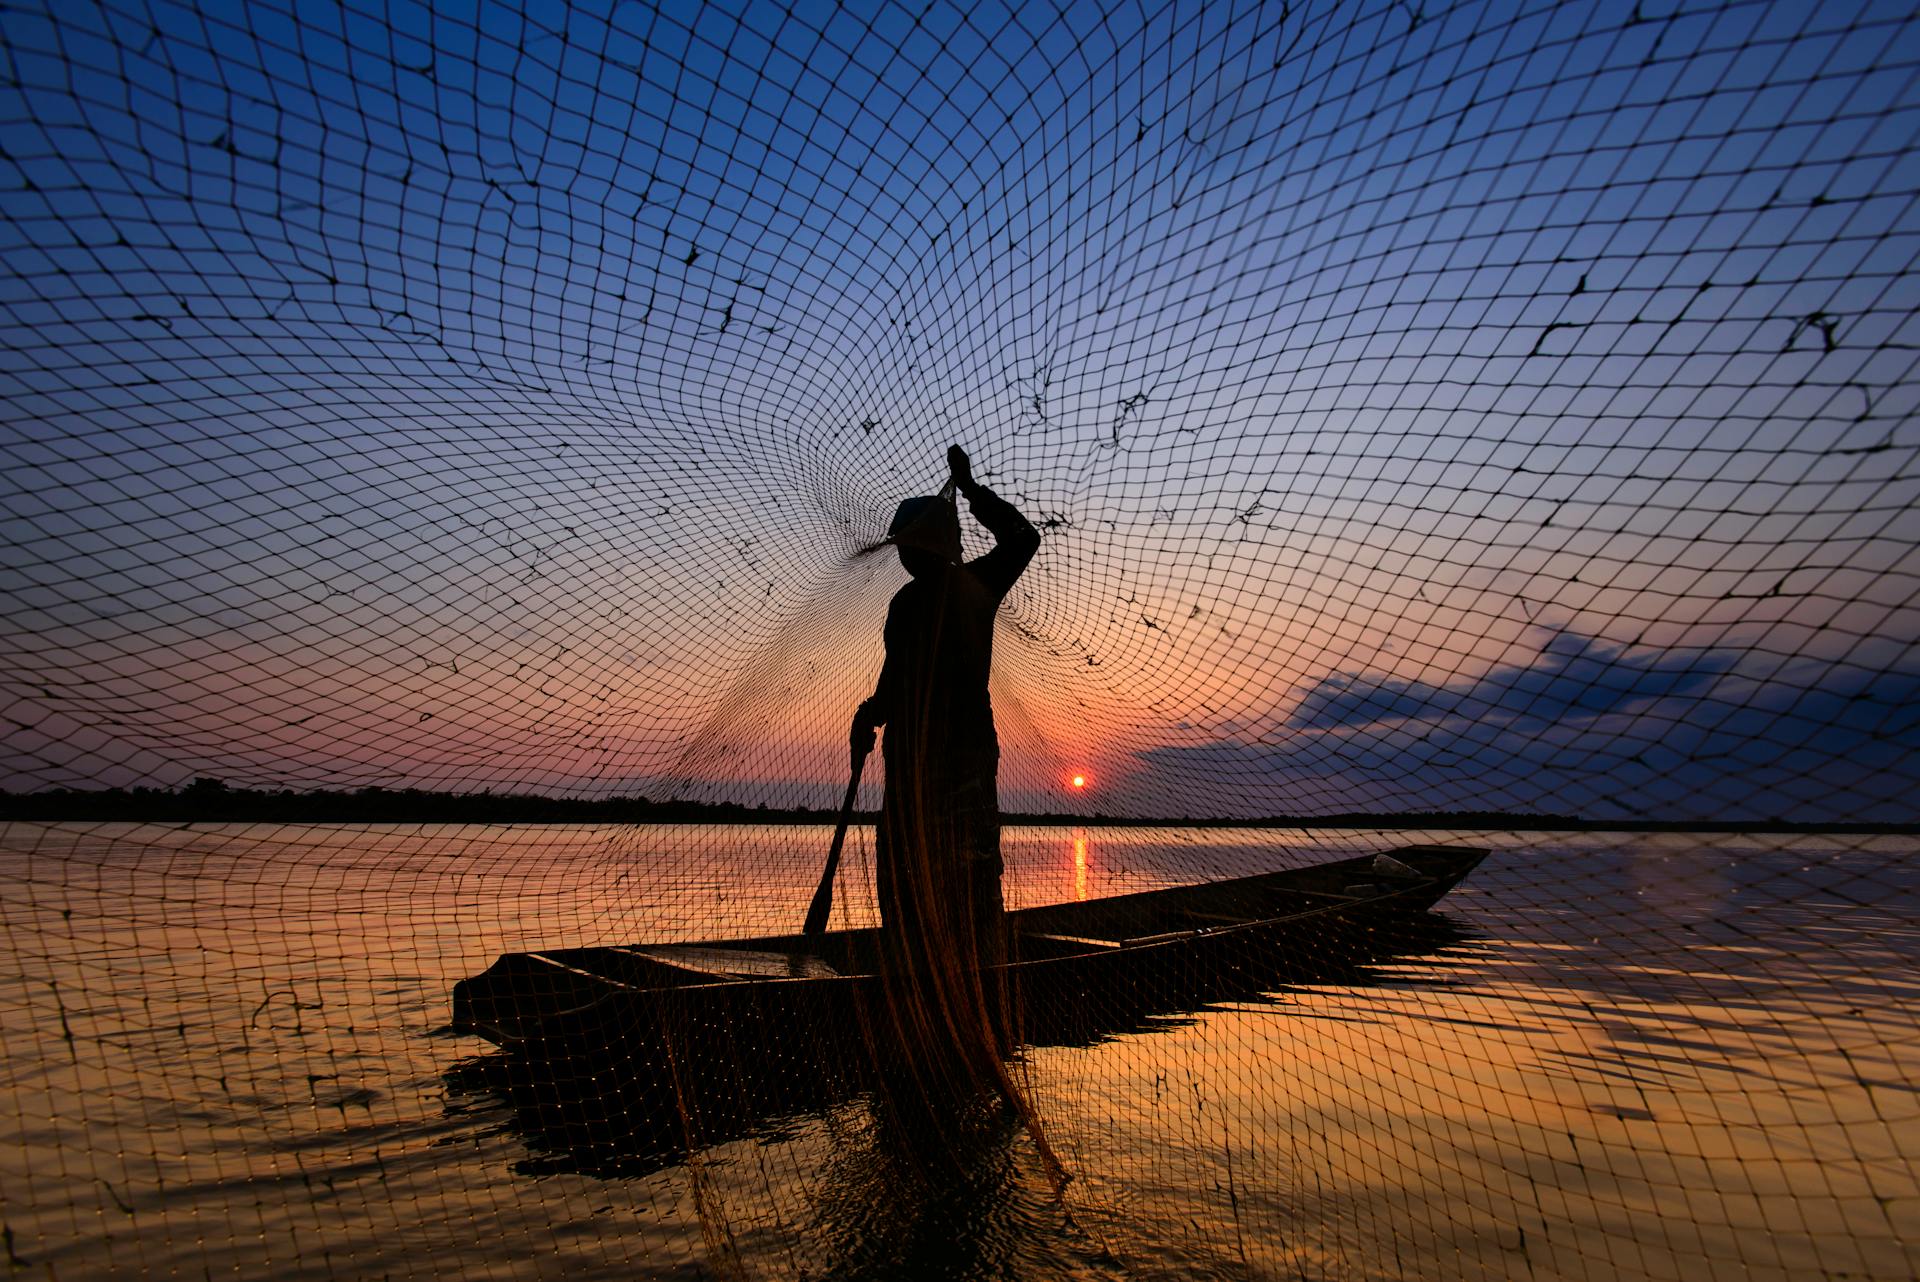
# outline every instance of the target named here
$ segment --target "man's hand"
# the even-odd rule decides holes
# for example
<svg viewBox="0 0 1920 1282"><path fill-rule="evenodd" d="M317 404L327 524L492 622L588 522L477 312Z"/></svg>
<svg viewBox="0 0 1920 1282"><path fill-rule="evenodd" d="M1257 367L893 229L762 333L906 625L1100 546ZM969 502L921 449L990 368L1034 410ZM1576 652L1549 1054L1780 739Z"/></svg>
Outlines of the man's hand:
<svg viewBox="0 0 1920 1282"><path fill-rule="evenodd" d="M951 446L947 454L953 481L963 492L972 490L976 483L972 473L970 460L966 452L956 444Z"/></svg>
<svg viewBox="0 0 1920 1282"><path fill-rule="evenodd" d="M870 704L864 701L857 710L850 729L849 742L852 758L856 762L865 758L873 749L878 722L874 719Z"/></svg>

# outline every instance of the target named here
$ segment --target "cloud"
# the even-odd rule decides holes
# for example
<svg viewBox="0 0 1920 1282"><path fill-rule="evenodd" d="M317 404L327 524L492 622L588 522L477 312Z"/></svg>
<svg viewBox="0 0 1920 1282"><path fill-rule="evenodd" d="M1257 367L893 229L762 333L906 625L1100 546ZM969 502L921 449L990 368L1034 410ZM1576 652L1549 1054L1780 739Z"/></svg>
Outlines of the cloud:
<svg viewBox="0 0 1920 1282"><path fill-rule="evenodd" d="M1557 724L1594 719L1700 689L1734 667L1735 655L1709 650L1638 655L1571 632L1557 632L1532 664L1497 667L1479 678L1441 685L1359 674L1331 674L1307 689L1287 724L1296 728L1355 728L1405 720L1496 720L1509 723Z"/></svg>
<svg viewBox="0 0 1920 1282"><path fill-rule="evenodd" d="M1146 749L1138 758L1168 792L1235 797L1240 813L1332 813L1347 810L1487 809L1611 818L1912 822L1920 814L1920 666L1912 662L1874 669L1812 658L1753 672L1754 660L1723 649L1637 653L1561 632L1529 664L1502 666L1475 680L1437 685L1386 677L1331 675L1311 685L1284 726L1258 740L1230 739Z"/></svg>

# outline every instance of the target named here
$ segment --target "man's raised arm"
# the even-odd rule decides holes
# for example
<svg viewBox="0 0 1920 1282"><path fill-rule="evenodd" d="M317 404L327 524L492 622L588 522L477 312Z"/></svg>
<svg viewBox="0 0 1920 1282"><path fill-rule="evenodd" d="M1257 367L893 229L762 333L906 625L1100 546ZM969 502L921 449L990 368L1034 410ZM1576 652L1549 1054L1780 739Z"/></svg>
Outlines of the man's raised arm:
<svg viewBox="0 0 1920 1282"><path fill-rule="evenodd" d="M967 497L972 514L997 540L991 551L968 564L968 569L997 596L1004 596L1028 565L1040 545L1040 534L1019 511L987 487L974 480L968 456L956 445L949 450L949 461L957 488Z"/></svg>

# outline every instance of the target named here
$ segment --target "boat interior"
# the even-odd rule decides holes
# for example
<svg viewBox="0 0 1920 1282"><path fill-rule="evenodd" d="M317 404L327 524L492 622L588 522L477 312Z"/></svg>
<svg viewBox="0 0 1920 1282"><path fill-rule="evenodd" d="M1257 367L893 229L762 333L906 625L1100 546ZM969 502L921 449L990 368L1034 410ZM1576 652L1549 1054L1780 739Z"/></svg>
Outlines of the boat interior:
<svg viewBox="0 0 1920 1282"><path fill-rule="evenodd" d="M1409 847L1390 852L1232 880L1031 908L1010 913L1012 963L1019 965L1151 945L1209 932L1253 926L1451 885L1482 853L1450 847ZM607 984L653 990L746 981L810 980L874 974L881 966L879 931L867 929L723 941L562 949L502 957L490 977L522 989L532 985L563 1005L573 992L583 1001L605 993Z"/></svg>

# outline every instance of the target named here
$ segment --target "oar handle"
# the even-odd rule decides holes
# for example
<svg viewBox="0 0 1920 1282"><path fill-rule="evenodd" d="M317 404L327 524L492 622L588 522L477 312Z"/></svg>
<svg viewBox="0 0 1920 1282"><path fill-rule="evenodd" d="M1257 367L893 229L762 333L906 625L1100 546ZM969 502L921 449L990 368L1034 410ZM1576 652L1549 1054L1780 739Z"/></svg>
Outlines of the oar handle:
<svg viewBox="0 0 1920 1282"><path fill-rule="evenodd" d="M803 933L810 936L824 934L830 914L833 894L833 883L853 809L866 755L864 751L853 759L850 780L843 801L823 875L812 899L806 918Z"/></svg>

